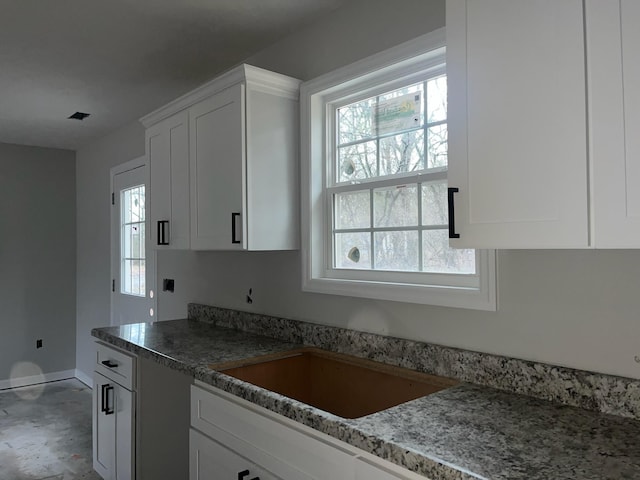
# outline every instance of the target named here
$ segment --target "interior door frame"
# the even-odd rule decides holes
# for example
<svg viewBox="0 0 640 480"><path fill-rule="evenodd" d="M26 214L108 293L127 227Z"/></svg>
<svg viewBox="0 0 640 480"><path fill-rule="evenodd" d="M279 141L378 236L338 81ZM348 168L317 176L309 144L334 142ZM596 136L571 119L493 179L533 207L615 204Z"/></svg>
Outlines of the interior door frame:
<svg viewBox="0 0 640 480"><path fill-rule="evenodd" d="M115 252L119 251L120 238L119 231L113 228L115 217L119 218L119 214L113 206L115 191L115 176L139 168L144 168L145 187L145 191L149 192L149 185L150 175L148 162L146 156L141 156L115 166L110 169L110 186L111 198L109 199L110 211L110 276L112 283L118 274L120 258L116 258ZM148 232L150 223L147 204L145 206L145 229L147 233L145 236L145 258L151 258L154 266L151 273L148 269L145 279L146 287L146 297L154 313L149 319L150 322L157 320L157 291L156 287L157 281L157 251L152 246ZM114 290L110 286L110 323L113 327L118 324L115 320L114 314L115 302Z"/></svg>

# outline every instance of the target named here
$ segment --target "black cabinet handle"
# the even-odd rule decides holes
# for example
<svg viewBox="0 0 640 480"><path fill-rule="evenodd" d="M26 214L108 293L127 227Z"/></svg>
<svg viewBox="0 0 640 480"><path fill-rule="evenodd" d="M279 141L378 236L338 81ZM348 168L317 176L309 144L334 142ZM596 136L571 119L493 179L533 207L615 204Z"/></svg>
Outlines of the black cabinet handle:
<svg viewBox="0 0 640 480"><path fill-rule="evenodd" d="M105 399L106 393L105 395L106 388L110 385L106 384L103 384L101 387L101 412L105 412L107 410L105 406Z"/></svg>
<svg viewBox="0 0 640 480"><path fill-rule="evenodd" d="M169 245L169 220L161 220L157 222L157 245Z"/></svg>
<svg viewBox="0 0 640 480"><path fill-rule="evenodd" d="M109 391L114 391L114 387L109 384L103 384L101 387L101 410L105 415L109 415L115 413L115 411L113 408L109 408Z"/></svg>
<svg viewBox="0 0 640 480"><path fill-rule="evenodd" d="M255 478L251 479L252 480L260 480L260 477L253 477Z"/></svg>
<svg viewBox="0 0 640 480"><path fill-rule="evenodd" d="M119 364L115 363L114 363L109 360L105 360L101 362L102 364L103 365L109 368L117 368Z"/></svg>
<svg viewBox="0 0 640 480"><path fill-rule="evenodd" d="M237 473L237 480L242 480L249 475L250 475L250 471L248 469Z"/></svg>
<svg viewBox="0 0 640 480"><path fill-rule="evenodd" d="M105 390L105 398L106 402L105 409L105 415L108 415L116 413L115 412L114 408L110 408L109 405L109 391L114 392L114 387L110 385L107 385L107 387ZM115 404L115 398L114 400L113 404L114 402Z"/></svg>
<svg viewBox="0 0 640 480"><path fill-rule="evenodd" d="M239 244L242 242L241 241L237 239L236 226L236 217L238 217L242 214L238 213L232 213L232 243L235 244Z"/></svg>
<svg viewBox="0 0 640 480"><path fill-rule="evenodd" d="M455 187L448 187L448 218L449 234L449 238L460 238L460 234L455 232L455 218L454 195L455 193L459 192L459 188Z"/></svg>

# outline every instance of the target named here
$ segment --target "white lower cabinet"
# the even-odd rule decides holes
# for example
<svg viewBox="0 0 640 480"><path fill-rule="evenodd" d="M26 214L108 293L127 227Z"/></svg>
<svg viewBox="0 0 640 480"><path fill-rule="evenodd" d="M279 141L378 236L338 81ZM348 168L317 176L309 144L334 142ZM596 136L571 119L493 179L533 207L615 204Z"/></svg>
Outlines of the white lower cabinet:
<svg viewBox="0 0 640 480"><path fill-rule="evenodd" d="M134 393L99 373L94 372L93 404L93 464L94 468L104 480L130 480L134 478L134 439L133 434L135 430L134 399Z"/></svg>
<svg viewBox="0 0 640 480"><path fill-rule="evenodd" d="M190 476L190 480L223 480L227 479L262 480L366 480L416 480L425 478L282 416L196 380L196 385L191 387Z"/></svg>
<svg viewBox="0 0 640 480"><path fill-rule="evenodd" d="M139 357L100 342L96 342L96 359L94 369L93 408L93 467L104 480L184 480L188 478L189 462L189 413L190 389L194 377L169 368L147 358Z"/></svg>

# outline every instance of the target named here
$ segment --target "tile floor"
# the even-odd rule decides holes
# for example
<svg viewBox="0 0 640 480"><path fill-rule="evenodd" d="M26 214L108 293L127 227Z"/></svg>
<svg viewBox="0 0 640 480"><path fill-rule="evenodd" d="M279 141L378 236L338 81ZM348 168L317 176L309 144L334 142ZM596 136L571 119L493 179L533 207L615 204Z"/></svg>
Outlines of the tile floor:
<svg viewBox="0 0 640 480"><path fill-rule="evenodd" d="M99 475L92 470L92 425L91 390L76 379L71 379L38 385L0 391L0 480L100 480Z"/></svg>

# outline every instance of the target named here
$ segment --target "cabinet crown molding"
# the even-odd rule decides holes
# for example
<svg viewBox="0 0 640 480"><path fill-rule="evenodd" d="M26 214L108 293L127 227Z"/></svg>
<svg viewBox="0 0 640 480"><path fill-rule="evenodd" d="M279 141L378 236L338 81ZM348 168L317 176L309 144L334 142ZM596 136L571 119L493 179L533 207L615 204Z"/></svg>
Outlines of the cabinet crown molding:
<svg viewBox="0 0 640 480"><path fill-rule="evenodd" d="M180 111L184 110L206 98L239 83L245 83L249 89L254 89L293 99L298 100L301 81L292 77L268 71L261 68L246 64L242 64L226 72L186 94L174 100L139 119L146 129Z"/></svg>

